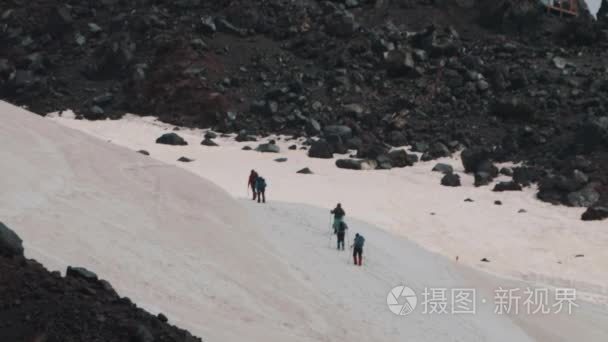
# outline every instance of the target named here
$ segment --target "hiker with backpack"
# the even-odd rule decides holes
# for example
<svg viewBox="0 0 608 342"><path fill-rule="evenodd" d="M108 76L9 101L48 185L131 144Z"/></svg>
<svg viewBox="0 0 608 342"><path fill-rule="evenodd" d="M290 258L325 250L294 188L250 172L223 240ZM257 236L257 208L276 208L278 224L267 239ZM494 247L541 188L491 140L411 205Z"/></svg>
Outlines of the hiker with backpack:
<svg viewBox="0 0 608 342"><path fill-rule="evenodd" d="M340 223L343 219L345 215L345 211L341 208L341 203L338 203L336 207L332 210L329 212L334 215L334 222L333 224L334 234L337 234Z"/></svg>
<svg viewBox="0 0 608 342"><path fill-rule="evenodd" d="M258 175L255 182L255 188L257 192L257 199L258 203L263 202L261 203L265 203L265 190L267 185L265 179L262 177Z"/></svg>
<svg viewBox="0 0 608 342"><path fill-rule="evenodd" d="M342 249L343 250L345 249L344 240L346 232L348 228L347 224L343 221L341 221L338 226L338 228L336 232L337 238L337 248L338 250Z"/></svg>
<svg viewBox="0 0 608 342"><path fill-rule="evenodd" d="M258 177L258 175L256 171L255 170L251 170L248 181L248 188L250 187L252 190L253 196L253 200L256 200L257 193L255 183L256 185L256 180Z"/></svg>
<svg viewBox="0 0 608 342"><path fill-rule="evenodd" d="M362 261L363 247L365 240L365 238L361 235L357 233L355 236L354 242L351 248L354 247L353 250L353 256L354 264L360 266L362 266Z"/></svg>

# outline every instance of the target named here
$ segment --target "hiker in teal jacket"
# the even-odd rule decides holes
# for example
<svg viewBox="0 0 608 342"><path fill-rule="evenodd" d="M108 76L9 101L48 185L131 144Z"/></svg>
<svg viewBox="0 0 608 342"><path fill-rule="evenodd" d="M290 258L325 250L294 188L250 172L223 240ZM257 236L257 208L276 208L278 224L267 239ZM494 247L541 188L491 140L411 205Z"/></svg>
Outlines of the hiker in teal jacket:
<svg viewBox="0 0 608 342"><path fill-rule="evenodd" d="M258 176L255 181L255 187L257 194L257 199L258 203L262 202L265 203L265 190L267 185L265 180L262 176Z"/></svg>

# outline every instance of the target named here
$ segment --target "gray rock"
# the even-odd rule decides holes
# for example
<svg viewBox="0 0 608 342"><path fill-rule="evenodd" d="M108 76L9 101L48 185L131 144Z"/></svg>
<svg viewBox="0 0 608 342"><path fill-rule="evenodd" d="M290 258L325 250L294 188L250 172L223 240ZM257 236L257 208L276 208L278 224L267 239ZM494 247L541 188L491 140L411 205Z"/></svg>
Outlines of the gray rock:
<svg viewBox="0 0 608 342"><path fill-rule="evenodd" d="M600 194L595 190L595 186L591 185L578 191L572 192L567 195L567 201L568 205L575 207L589 207L596 203L600 198Z"/></svg>
<svg viewBox="0 0 608 342"><path fill-rule="evenodd" d="M156 140L157 145L158 144L164 144L168 145L181 146L188 145L188 143L181 137L175 133L167 133L165 134L164 134Z"/></svg>
<svg viewBox="0 0 608 342"><path fill-rule="evenodd" d="M499 183L495 185L493 191L497 192L510 191L521 191L522 189L521 185L513 181L509 181L507 182L499 182Z"/></svg>
<svg viewBox="0 0 608 342"><path fill-rule="evenodd" d="M441 185L446 186L453 187L457 187L461 186L460 176L457 174L452 173L448 173L444 175L444 176L441 180Z"/></svg>
<svg viewBox="0 0 608 342"><path fill-rule="evenodd" d="M195 160L185 157L181 156L183 157L181 157L176 161L183 162L191 162Z"/></svg>
<svg viewBox="0 0 608 342"><path fill-rule="evenodd" d="M66 273L66 277L80 278L85 280L94 281L98 280L98 276L93 272L90 271L85 268L81 267L76 267L68 266Z"/></svg>
<svg viewBox="0 0 608 342"><path fill-rule="evenodd" d="M205 137L205 138L201 143L201 145L206 146L213 147L220 146L210 138Z"/></svg>
<svg viewBox="0 0 608 342"><path fill-rule="evenodd" d="M392 166L397 167L402 167L413 166L418 160L417 155L413 154L408 154L403 148L398 150L394 150L388 153L388 156L391 162Z"/></svg>
<svg viewBox="0 0 608 342"><path fill-rule="evenodd" d="M450 174L454 171L452 166L447 164L442 163L438 163L433 167L432 171L439 172L440 172L444 174Z"/></svg>
<svg viewBox="0 0 608 342"><path fill-rule="evenodd" d="M288 158L278 158L273 160L276 162L283 163L283 162L287 162L288 160Z"/></svg>
<svg viewBox="0 0 608 342"><path fill-rule="evenodd" d="M140 150L136 152L139 153L143 155L149 156L150 154L148 151L144 150Z"/></svg>
<svg viewBox="0 0 608 342"><path fill-rule="evenodd" d="M9 256L23 256L24 249L23 248L22 241L16 233L1 222L0 223L0 255Z"/></svg>
<svg viewBox="0 0 608 342"><path fill-rule="evenodd" d="M474 185L477 187L482 186L488 185L492 181L492 177L489 173L485 172L477 172L474 177L475 177Z"/></svg>
<svg viewBox="0 0 608 342"><path fill-rule="evenodd" d="M280 147L277 145L273 143L263 143L265 144L260 144L256 149L256 151L264 153L279 153L280 151Z"/></svg>
<svg viewBox="0 0 608 342"><path fill-rule="evenodd" d="M329 125L324 128L324 133L329 136L330 135L336 135L340 137L341 139L346 140L350 139L352 136L352 130L350 127L343 125Z"/></svg>
<svg viewBox="0 0 608 342"><path fill-rule="evenodd" d="M378 165L376 161L372 160L356 159L340 159L336 161L336 165L338 168L354 170L371 170L376 169Z"/></svg>

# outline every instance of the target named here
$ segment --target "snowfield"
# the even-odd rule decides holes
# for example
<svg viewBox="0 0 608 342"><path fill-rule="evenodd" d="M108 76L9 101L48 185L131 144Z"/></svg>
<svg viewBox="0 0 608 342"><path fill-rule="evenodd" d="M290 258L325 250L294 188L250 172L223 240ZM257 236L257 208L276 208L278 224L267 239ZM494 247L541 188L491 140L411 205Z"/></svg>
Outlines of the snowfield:
<svg viewBox="0 0 608 342"><path fill-rule="evenodd" d="M154 313L164 312L172 323L188 329L208 341L339 341L605 341L608 336L608 311L605 306L578 300L574 314L524 315L494 313L494 289L541 286L533 274L545 275L550 283L583 284L589 299L603 299L599 284L606 284L605 225L578 224L579 209L553 208L532 199L530 193L496 195L468 184L457 190L438 186L439 176L428 173L428 164L385 172L349 172L335 168L332 161L307 159L300 150L280 153L290 159L283 164L272 161L279 156L241 151L243 145L220 139L221 148L200 147L201 131L179 131L191 143L187 147L157 146L153 140L173 127L133 117L118 121L88 122L65 118L45 119L0 101L0 158L3 172L0 183L0 219L23 237L27 256L38 260L51 270L63 270L69 265L85 266L111 282L118 292ZM423 314L421 293L427 288L475 288L478 298L475 314ZM352 265L349 253L335 251L327 209L340 200L346 208L351 240L357 231L367 238L363 268ZM386 306L387 294L396 285L409 285L418 295L418 308L408 316L393 315ZM268 180L267 205L258 204L244 198L247 173L254 167ZM299 175L294 172L308 165L316 175ZM182 155L196 160L190 164L175 162ZM494 277L469 265L509 277ZM149 150L150 158L134 152L140 149ZM494 198L502 199L504 206L493 206ZM492 262L481 265L479 258L488 257ZM516 213L521 206L529 210L525 215ZM574 253L585 253L585 258L573 258ZM468 196L476 200L472 203L462 202Z"/></svg>

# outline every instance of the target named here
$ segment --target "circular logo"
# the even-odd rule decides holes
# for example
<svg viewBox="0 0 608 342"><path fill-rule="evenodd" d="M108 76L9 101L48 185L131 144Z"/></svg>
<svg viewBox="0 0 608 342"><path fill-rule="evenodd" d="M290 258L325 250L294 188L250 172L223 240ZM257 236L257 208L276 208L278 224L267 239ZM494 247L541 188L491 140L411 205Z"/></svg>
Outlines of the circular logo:
<svg viewBox="0 0 608 342"><path fill-rule="evenodd" d="M417 297L415 293L411 288L402 285L393 288L387 295L387 304L391 312L397 315L401 315L402 316L407 315L414 311L416 307L417 303Z"/></svg>

